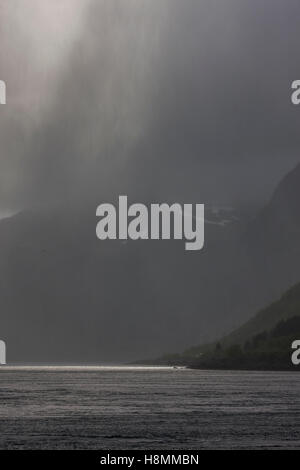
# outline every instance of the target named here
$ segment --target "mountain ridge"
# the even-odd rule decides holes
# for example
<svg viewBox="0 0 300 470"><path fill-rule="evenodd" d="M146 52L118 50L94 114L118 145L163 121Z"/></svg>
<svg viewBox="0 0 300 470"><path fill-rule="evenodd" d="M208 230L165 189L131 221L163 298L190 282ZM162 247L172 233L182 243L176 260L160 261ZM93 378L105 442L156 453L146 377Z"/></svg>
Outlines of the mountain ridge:
<svg viewBox="0 0 300 470"><path fill-rule="evenodd" d="M137 357L153 357L167 350L185 350L191 344L210 343L236 329L251 317L252 313L268 304L300 279L300 245L298 235L299 218L296 201L292 201L293 211L285 211L290 198L298 194L296 183L300 177L299 166L283 179L269 203L251 223L244 236L240 236L239 225L206 225L206 242L204 250L196 254L186 254L179 241L137 241L124 243L117 241L100 242L95 235L96 220L95 211L97 204L90 203L88 207L77 207L20 213L0 222L0 326L2 334L8 345L13 362L55 362L80 361L93 362L133 360ZM285 235L279 228L285 224Z"/></svg>

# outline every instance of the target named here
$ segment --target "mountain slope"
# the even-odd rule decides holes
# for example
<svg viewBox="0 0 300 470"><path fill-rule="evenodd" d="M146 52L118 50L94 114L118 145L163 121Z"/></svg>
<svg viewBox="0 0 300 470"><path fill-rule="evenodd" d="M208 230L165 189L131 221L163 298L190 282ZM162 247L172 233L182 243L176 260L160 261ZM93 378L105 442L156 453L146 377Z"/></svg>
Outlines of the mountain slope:
<svg viewBox="0 0 300 470"><path fill-rule="evenodd" d="M85 362L126 361L141 357L153 357L168 351L184 350L191 344L208 343L236 329L251 317L252 312L267 304L300 279L300 249L298 200L300 184L300 165L281 182L269 204L253 221L241 238L238 225L206 224L206 240L204 252L187 253L181 241L141 241L124 243L117 241L100 242L95 236L97 201L84 208L70 208L22 213L0 222L0 337L6 340L10 362ZM144 201L142 195L136 195L133 200Z"/></svg>
<svg viewBox="0 0 300 470"><path fill-rule="evenodd" d="M226 347L235 344L243 345L243 344L254 336L266 331L272 330L279 322L300 316L300 283L299 283L290 289L279 299L257 313L254 317L249 320L239 328L219 340L218 342L221 346ZM207 350L208 346L191 348L185 351L184 355L189 356L199 355L203 350ZM215 348L215 343L208 348Z"/></svg>
<svg viewBox="0 0 300 470"><path fill-rule="evenodd" d="M277 301L276 301L266 308L262 310L242 326L222 339L222 344L232 344L236 343L241 344L253 336L267 330L272 330L278 322L289 319L293 317L300 316L300 283L290 289Z"/></svg>
<svg viewBox="0 0 300 470"><path fill-rule="evenodd" d="M292 342L296 339L300 339L300 283L289 290L278 300L259 312L241 327L212 344L195 347L185 350L182 354L166 355L155 361L149 361L150 363L163 364L185 365L203 368L235 368L266 369L270 368L289 369L291 365L290 358Z"/></svg>
<svg viewBox="0 0 300 470"><path fill-rule="evenodd" d="M151 355L164 348L185 347L197 338L195 330L189 328L192 323L201 329L213 307L210 300L213 295L214 285L209 286L208 277L215 277L211 267L209 251L216 252L206 247L204 252L187 253L181 241L101 241L96 238L95 204L78 211L68 210L22 213L0 222L0 335L7 343L9 360L15 362L83 362L128 361L140 354ZM214 247L218 238L225 244L225 234L229 227L210 225L208 230L215 230L209 241ZM198 280L206 286L206 295L199 296ZM207 315L198 316L199 301ZM211 324L211 334L215 329L215 324ZM222 231L222 236L216 234Z"/></svg>
<svg viewBox="0 0 300 470"><path fill-rule="evenodd" d="M245 343L239 344L238 343L228 346L217 343L215 349L207 352L196 358L189 361L191 366L195 368L221 369L272 370L290 370L299 371L300 369L292 360L292 356L294 349L292 346L295 340L299 341L300 335L300 316L295 316L278 322L271 330L264 330L260 333L249 337ZM297 357L299 356L297 351Z"/></svg>

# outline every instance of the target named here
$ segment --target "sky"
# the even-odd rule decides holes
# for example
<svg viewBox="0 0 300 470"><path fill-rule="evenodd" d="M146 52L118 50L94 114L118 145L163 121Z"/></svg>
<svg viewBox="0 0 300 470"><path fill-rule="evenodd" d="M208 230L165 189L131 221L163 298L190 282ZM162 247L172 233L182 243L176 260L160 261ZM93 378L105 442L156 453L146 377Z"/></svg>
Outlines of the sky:
<svg viewBox="0 0 300 470"><path fill-rule="evenodd" d="M299 110L290 104L291 82L300 77L297 63L299 2L295 0L223 0L42 0L0 0L0 79L7 81L7 105L0 108L0 213L40 206L45 207L106 197L126 191L142 199L185 200L239 205L265 202L282 176L299 161Z"/></svg>

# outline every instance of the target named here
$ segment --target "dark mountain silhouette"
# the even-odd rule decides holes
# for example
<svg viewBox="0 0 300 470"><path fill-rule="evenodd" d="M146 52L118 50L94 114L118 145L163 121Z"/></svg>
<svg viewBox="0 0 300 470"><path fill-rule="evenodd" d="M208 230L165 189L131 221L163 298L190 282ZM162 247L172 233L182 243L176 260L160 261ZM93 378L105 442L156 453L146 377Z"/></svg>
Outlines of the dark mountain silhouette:
<svg viewBox="0 0 300 470"><path fill-rule="evenodd" d="M290 287L298 282L300 278L300 210L299 206L300 196L300 164L295 169L285 176L276 189L271 200L253 221L248 228L242 240L241 249L247 254L248 262L248 268L254 281L253 287L261 293L264 304L271 301Z"/></svg>
<svg viewBox="0 0 300 470"><path fill-rule="evenodd" d="M101 200L82 208L72 208L21 213L0 223L0 287L1 337L8 342L8 360L30 362L91 362L131 360L137 357L150 357L168 351L182 350L192 344L207 343L242 325L253 312L271 301L300 279L299 210L300 166L283 179L270 202L241 235L239 223L221 224L206 224L206 245L203 252L185 252L183 242L151 241L136 242L98 241L95 235L96 220L95 209ZM132 200L144 201L140 194Z"/></svg>
<svg viewBox="0 0 300 470"><path fill-rule="evenodd" d="M285 176L276 189L270 202L261 212L249 227L244 240L248 244L249 249L252 254L256 251L259 255L264 257L270 264L275 257L282 258L285 267L291 276L297 266L296 263L290 263L294 254L299 253L300 251L299 237L300 233L300 209L299 205L300 195L300 164L286 176ZM287 268L290 264L291 271ZM252 240L255 240L255 245Z"/></svg>
<svg viewBox="0 0 300 470"><path fill-rule="evenodd" d="M294 352L293 343L300 338L300 316L295 316L278 322L271 330L264 330L257 334L248 338L247 341L241 344L235 343L228 346L222 346L221 343L217 343L214 350L208 351L199 357L190 361L191 367L197 368L220 369L227 369L231 370L235 369L258 370L289 370L300 371L299 367L292 360L292 353Z"/></svg>
<svg viewBox="0 0 300 470"><path fill-rule="evenodd" d="M300 283L298 283L282 295L282 297L257 313L254 317L230 334L224 337L220 342L224 345L231 345L236 343L243 344L252 337L259 334L264 331L270 331L279 323L294 317L300 316Z"/></svg>
<svg viewBox="0 0 300 470"><path fill-rule="evenodd" d="M182 365L202 368L255 369L296 369L291 362L291 346L294 340L300 339L300 282L290 289L279 299L260 311L253 317L239 328L214 343L190 348L179 354L170 354L151 361L142 361L151 364L176 365Z"/></svg>
<svg viewBox="0 0 300 470"><path fill-rule="evenodd" d="M153 241L135 242L108 241L102 242L97 239L95 232L96 227L95 204L84 210L74 210L21 213L0 223L0 289L1 335L7 342L10 361L49 362L92 362L128 360L146 352L151 354L168 344L171 348L180 343L183 348L196 338L189 325L196 320L198 326L206 319L198 316L199 283L208 287L208 270L211 277L208 250L192 254L184 251L184 242ZM212 251L220 236L215 232L222 231L223 236L232 229L212 224L207 230ZM210 295L202 300L209 307Z"/></svg>

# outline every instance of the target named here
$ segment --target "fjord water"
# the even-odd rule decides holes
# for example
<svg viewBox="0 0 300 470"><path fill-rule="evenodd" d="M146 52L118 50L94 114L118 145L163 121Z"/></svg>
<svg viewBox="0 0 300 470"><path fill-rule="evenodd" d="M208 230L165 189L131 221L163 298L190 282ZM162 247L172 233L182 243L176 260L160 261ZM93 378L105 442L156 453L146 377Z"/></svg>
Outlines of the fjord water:
<svg viewBox="0 0 300 470"><path fill-rule="evenodd" d="M211 371L165 368L121 367L5 367L0 370L0 449L89 449L108 450L161 449L186 450L223 448L227 449L272 448L294 449L300 447L300 374L291 372L251 372Z"/></svg>

